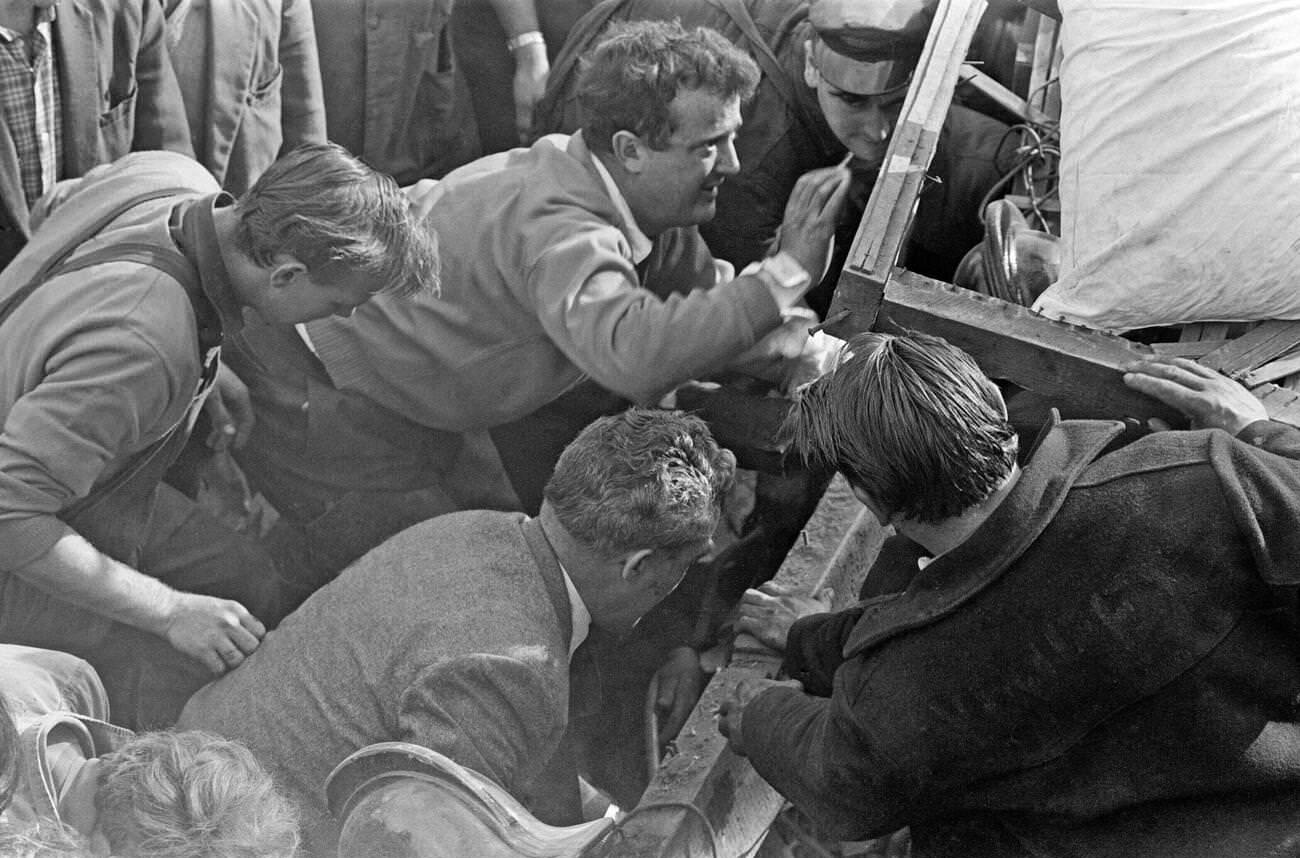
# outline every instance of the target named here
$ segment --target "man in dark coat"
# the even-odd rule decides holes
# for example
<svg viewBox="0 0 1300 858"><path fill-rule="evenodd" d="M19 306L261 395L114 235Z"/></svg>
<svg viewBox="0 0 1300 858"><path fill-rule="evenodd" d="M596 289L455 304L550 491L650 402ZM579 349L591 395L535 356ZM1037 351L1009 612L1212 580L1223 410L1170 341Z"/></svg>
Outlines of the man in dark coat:
<svg viewBox="0 0 1300 858"><path fill-rule="evenodd" d="M857 839L911 826L915 856L1271 855L1300 829L1300 682L1295 605L1300 549L1300 431L1268 420L1261 403L1233 381L1188 360L1164 360L1131 366L1125 382L1187 413L1202 430L1153 433L1127 444L1119 421L1058 421L1047 426L1022 468L1001 396L968 356L935 337L866 334L849 343L852 353L833 374L814 384L799 406L793 439L805 456L842 472L876 518L919 546L906 569L872 569L908 581L902 590L866 599L847 611L801 618L780 635L780 600L750 595L745 626L785 647L785 670L805 687L738 695L724 706L720 728L768 781L833 835Z"/></svg>

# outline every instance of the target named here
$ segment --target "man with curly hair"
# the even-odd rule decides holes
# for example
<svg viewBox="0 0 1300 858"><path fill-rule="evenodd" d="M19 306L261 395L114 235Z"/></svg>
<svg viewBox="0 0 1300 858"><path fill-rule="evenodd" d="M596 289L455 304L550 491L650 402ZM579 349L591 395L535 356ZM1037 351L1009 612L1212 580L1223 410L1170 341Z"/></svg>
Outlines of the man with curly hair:
<svg viewBox="0 0 1300 858"><path fill-rule="evenodd" d="M238 458L252 482L285 517L300 525L317 564L315 587L397 528L464 506L447 482L464 431L489 429L523 510L536 515L546 480L565 445L593 418L636 404L653 404L680 383L733 367L789 378L817 348L798 303L809 284L820 276L849 175L843 167L815 171L800 182L786 210L780 246L750 272L713 259L697 228L713 216L720 188L738 169L734 144L743 105L759 79L754 61L717 33L663 22L641 22L612 35L594 51L582 88L593 118L578 134L548 136L531 147L481 158L414 194L428 210L425 222L440 240L443 292L402 303L381 296L353 317L307 323L306 337L286 326L253 329L235 368L251 389L258 423Z"/></svg>
<svg viewBox="0 0 1300 858"><path fill-rule="evenodd" d="M593 422L565 451L555 469L539 516L483 511L453 513L412 526L367 554L311 597L274 632L242 667L199 691L185 707L179 726L209 730L245 742L287 790L301 811L305 844L313 857L334 855L339 833L325 806L323 786L332 768L362 746L394 740L428 747L496 782L552 825L577 823L581 815L575 764L560 742L570 721L571 659L592 628L623 636L678 584L693 561L707 552L734 469L733 454L718 448L700 419L674 412L634 409ZM586 689L582 655L573 665L574 700L582 701Z"/></svg>

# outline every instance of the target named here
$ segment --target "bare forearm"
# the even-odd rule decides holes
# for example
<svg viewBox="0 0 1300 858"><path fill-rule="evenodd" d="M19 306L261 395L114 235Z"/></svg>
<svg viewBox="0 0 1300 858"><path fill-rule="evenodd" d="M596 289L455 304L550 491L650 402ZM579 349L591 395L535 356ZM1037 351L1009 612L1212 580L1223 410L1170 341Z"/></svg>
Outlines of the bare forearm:
<svg viewBox="0 0 1300 858"><path fill-rule="evenodd" d="M12 571L18 577L54 596L112 619L154 634L163 635L177 606L178 594L167 585L105 555L79 534L71 531L60 537L49 550L36 559Z"/></svg>

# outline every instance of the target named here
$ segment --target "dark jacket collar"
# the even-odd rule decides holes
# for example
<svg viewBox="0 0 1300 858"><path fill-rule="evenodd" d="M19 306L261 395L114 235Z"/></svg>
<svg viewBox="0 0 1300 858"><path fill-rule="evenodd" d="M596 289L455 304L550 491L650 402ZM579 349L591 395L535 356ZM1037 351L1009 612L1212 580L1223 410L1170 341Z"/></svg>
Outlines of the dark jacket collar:
<svg viewBox="0 0 1300 858"><path fill-rule="evenodd" d="M938 558L916 574L906 591L866 601L862 615L845 643L844 658L851 658L905 631L928 625L950 613L990 585L1032 544L1052 520L1080 475L1126 428L1119 421L1072 421L1057 423L1055 416L1044 430L1016 485L986 521L963 543Z"/></svg>
<svg viewBox="0 0 1300 858"><path fill-rule="evenodd" d="M233 204L234 200L229 194L223 192L205 196L183 203L177 207L179 226L173 224L172 237L199 273L200 287L213 311L212 315L199 311L200 339L205 340L215 331L219 342L221 333L232 336L243 328L243 309L237 298L221 252L214 219L214 209Z"/></svg>

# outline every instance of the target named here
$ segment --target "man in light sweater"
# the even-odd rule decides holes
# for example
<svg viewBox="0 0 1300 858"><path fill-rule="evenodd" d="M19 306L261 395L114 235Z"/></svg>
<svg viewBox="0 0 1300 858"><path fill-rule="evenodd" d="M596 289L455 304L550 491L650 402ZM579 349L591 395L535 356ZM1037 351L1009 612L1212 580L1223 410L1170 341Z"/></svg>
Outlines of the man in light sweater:
<svg viewBox="0 0 1300 858"><path fill-rule="evenodd" d="M232 364L251 388L258 424L239 458L251 480L304 536L305 592L399 528L466 504L446 482L464 430L490 429L525 511L536 512L542 487L560 450L593 416L656 400L682 382L742 364L783 373L820 359L799 304L805 289L821 274L849 176L842 166L812 172L800 181L787 208L779 248L741 277L710 255L696 227L714 215L718 187L738 169L734 145L742 102L752 94L759 75L754 62L718 34L662 22L629 25L595 49L582 90L593 118L579 134L547 136L532 147L489 156L450 174L427 193L427 224L440 238L443 294L407 304L382 300L337 323L246 329L247 350Z"/></svg>
<svg viewBox="0 0 1300 858"><path fill-rule="evenodd" d="M323 785L332 768L354 752L375 742L398 741L423 745L495 781L551 825L580 821L576 764L561 742L571 718L570 701L595 702L584 644L590 629L623 636L679 583L691 563L708 550L736 460L718 448L700 419L675 412L634 409L592 423L567 449L554 470L539 517L487 511L460 512L421 523L389 539L305 601L240 668L201 690L188 703L179 722L182 729L203 729L243 741L266 764L301 812L306 854L331 857L336 851L338 827L326 810Z"/></svg>

